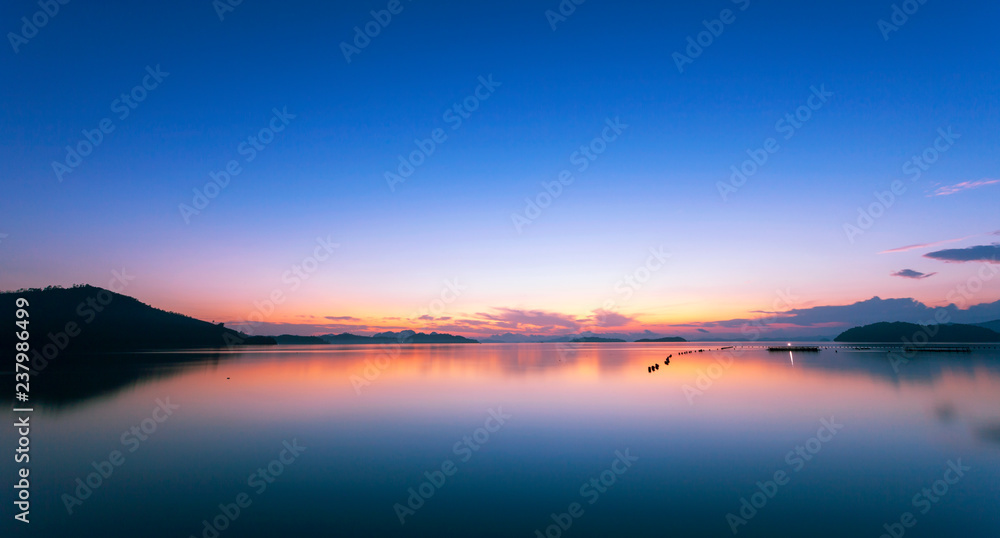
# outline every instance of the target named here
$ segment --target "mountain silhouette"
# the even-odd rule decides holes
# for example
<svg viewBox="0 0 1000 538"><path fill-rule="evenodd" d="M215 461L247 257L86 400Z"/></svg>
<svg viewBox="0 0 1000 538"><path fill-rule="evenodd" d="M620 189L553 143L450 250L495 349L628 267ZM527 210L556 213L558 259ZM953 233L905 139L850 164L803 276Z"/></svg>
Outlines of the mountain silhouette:
<svg viewBox="0 0 1000 538"><path fill-rule="evenodd" d="M272 337L280 345L328 345L327 341L320 337L314 336L302 336L296 335L285 334Z"/></svg>
<svg viewBox="0 0 1000 538"><path fill-rule="evenodd" d="M990 322L979 323L973 324L980 327L984 327L993 331L1000 332L1000 320L988 321Z"/></svg>
<svg viewBox="0 0 1000 538"><path fill-rule="evenodd" d="M30 336L30 356L42 355L46 357L67 353L77 353L202 348L260 344L271 345L276 343L273 338L247 335L224 327L187 316L154 308L131 297L91 285L79 285L69 288L54 287L0 292L0 323L11 330L0 331L0 344L6 349L14 349L17 341L15 321L27 320L26 329ZM28 305L23 308L29 315L22 320L16 317L18 297L27 300Z"/></svg>
<svg viewBox="0 0 1000 538"><path fill-rule="evenodd" d="M934 343L967 343L1000 342L1000 334L987 328L973 325L952 324L932 325L927 326L903 322L880 322L873 324L849 329L835 338L835 342L902 342L918 344L927 342Z"/></svg>
<svg viewBox="0 0 1000 538"><path fill-rule="evenodd" d="M323 335L319 337L332 344L397 344L401 343L409 344L449 343L478 344L478 341L460 336L434 332L428 334L415 332L411 330L397 332L388 332L378 333L370 337L356 335L349 333Z"/></svg>

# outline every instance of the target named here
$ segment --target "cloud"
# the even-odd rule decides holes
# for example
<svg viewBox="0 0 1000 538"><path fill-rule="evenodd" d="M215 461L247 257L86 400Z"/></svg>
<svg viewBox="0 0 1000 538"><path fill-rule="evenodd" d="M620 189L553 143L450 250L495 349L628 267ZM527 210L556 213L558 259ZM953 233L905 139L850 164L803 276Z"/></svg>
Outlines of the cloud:
<svg viewBox="0 0 1000 538"><path fill-rule="evenodd" d="M947 186L940 187L932 193L927 197L944 196L951 195L960 192L994 184L1000 183L1000 179L983 179L976 181L967 181Z"/></svg>
<svg viewBox="0 0 1000 538"><path fill-rule="evenodd" d="M574 316L559 313L536 310L527 310L497 307L494 313L476 313L480 318L494 322L501 327L515 329L525 326L545 328L550 327L559 327L577 330L585 320L578 319Z"/></svg>
<svg viewBox="0 0 1000 538"><path fill-rule="evenodd" d="M1000 244L990 244L958 249L950 249L932 252L925 254L924 257L949 262L962 262L981 261L995 263L1000 263Z"/></svg>
<svg viewBox="0 0 1000 538"><path fill-rule="evenodd" d="M361 321L360 319L355 317L349 316L325 316L325 318L334 321Z"/></svg>
<svg viewBox="0 0 1000 538"><path fill-rule="evenodd" d="M887 299L875 298L846 305L831 305L789 310L777 316L765 317L756 321L767 326L802 327L837 327L865 325L882 321L900 321L914 323L925 323L943 310L951 323L978 323L987 320L1000 319L1000 301L971 306L963 310L952 304L945 307L936 308L930 307L912 298ZM734 319L702 323L701 326L731 329L741 328L745 323L755 323L754 320Z"/></svg>
<svg viewBox="0 0 1000 538"><path fill-rule="evenodd" d="M944 244L956 242L972 238L977 236L973 235L960 238L939 241L928 243L910 245L902 247L882 251L878 254L905 252L906 251L927 248Z"/></svg>
<svg viewBox="0 0 1000 538"><path fill-rule="evenodd" d="M891 276L894 276L912 279L924 279L932 276L938 273L930 273L928 274L909 269L905 269L891 274Z"/></svg>
<svg viewBox="0 0 1000 538"><path fill-rule="evenodd" d="M711 333L708 330L699 328L699 329L696 330L703 333Z"/></svg>
<svg viewBox="0 0 1000 538"><path fill-rule="evenodd" d="M599 327L619 327L627 325L635 320L630 317L614 312L602 309L593 310L593 324Z"/></svg>

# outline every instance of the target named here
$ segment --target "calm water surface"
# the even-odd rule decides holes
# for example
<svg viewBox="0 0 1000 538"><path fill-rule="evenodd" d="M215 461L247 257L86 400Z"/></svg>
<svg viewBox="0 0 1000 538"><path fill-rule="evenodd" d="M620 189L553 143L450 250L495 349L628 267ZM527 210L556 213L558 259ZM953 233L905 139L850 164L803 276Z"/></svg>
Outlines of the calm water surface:
<svg viewBox="0 0 1000 538"><path fill-rule="evenodd" d="M30 534L11 520L13 465L3 465L4 536L568 536L732 536L734 525L739 536L882 536L887 524L909 537L996 537L1000 528L1000 350L921 355L894 370L883 352L836 348L814 353L718 350L724 344L580 344L403 346L393 357L377 346L290 346L249 350L127 356L132 365L108 372L43 372L31 380L35 393L52 392L34 402L31 456L32 498ZM110 470L97 487L80 488L92 473ZM3 428L3 451L16 445L14 429ZM162 359L185 360L162 367L149 364ZM102 464L117 449L119 465Z"/></svg>

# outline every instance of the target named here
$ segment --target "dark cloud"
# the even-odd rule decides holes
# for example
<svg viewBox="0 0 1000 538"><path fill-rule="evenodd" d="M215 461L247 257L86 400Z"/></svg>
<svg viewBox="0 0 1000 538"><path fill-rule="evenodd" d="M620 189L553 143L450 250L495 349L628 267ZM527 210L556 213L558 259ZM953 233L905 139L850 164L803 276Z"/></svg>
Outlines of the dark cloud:
<svg viewBox="0 0 1000 538"><path fill-rule="evenodd" d="M924 257L949 262L964 262L979 261L995 263L1000 263L1000 244L990 244L958 249L950 249L932 252L925 254Z"/></svg>
<svg viewBox="0 0 1000 538"><path fill-rule="evenodd" d="M732 329L741 327L748 323L791 325L803 327L858 326L884 321L900 321L914 323L925 323L932 322L939 311L946 310L947 318L951 323L979 323L987 320L1000 319L1000 301L975 305L962 310L953 304L938 308L932 308L912 298L887 299L875 298L846 305L819 306L803 309L793 309L774 316L762 317L757 320L741 319L726 320L702 323L703 327L712 327Z"/></svg>
<svg viewBox="0 0 1000 538"><path fill-rule="evenodd" d="M909 269L905 269L891 274L891 276L895 276L904 278L915 279L924 279L932 276L938 273L930 273L928 274Z"/></svg>
<svg viewBox="0 0 1000 538"><path fill-rule="evenodd" d="M710 333L710 331L704 329L700 329L699 327L698 331L704 333Z"/></svg>
<svg viewBox="0 0 1000 538"><path fill-rule="evenodd" d="M325 318L334 321L360 321L360 318L349 316L325 316Z"/></svg>

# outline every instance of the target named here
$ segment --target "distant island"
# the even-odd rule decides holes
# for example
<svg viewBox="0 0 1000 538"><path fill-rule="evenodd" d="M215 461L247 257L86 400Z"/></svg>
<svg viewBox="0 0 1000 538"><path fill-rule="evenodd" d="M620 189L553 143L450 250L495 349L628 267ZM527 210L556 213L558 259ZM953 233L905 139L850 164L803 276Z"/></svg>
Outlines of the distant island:
<svg viewBox="0 0 1000 538"><path fill-rule="evenodd" d="M888 342L937 343L973 343L1000 342L1000 333L981 326L974 325L952 324L932 325L928 326L911 323L899 322L882 322L849 329L834 338L835 342L881 343Z"/></svg>
<svg viewBox="0 0 1000 538"><path fill-rule="evenodd" d="M455 335L433 332L429 334L415 332L410 329L398 332L388 332L378 333L372 336L363 336L346 333L322 335L318 337L330 344L438 344L442 343L457 344L479 344L477 340Z"/></svg>
<svg viewBox="0 0 1000 538"><path fill-rule="evenodd" d="M12 306L0 310L0 321L13 329L17 320L14 306L16 299L23 298L29 303L26 307L32 354L39 353L54 355L65 352L87 353L206 348L257 345L395 344L401 343L428 344L452 343L475 344L480 342L465 337L434 332L427 334L409 330L379 333L369 337L345 333L337 335L307 336L285 334L277 336L253 336L213 323L158 309L125 295L91 285L78 285L70 288L52 287L0 292L0 303ZM16 342L14 330L2 331L0 345L12 350Z"/></svg>
<svg viewBox="0 0 1000 538"><path fill-rule="evenodd" d="M29 303L26 307L31 349L47 356L65 352L87 352L155 350L277 344L273 338L247 335L223 326L155 308L128 296L90 285L78 285L70 288L52 287L4 292L0 292L0 303L6 306L0 310L0 323L12 329L0 331L0 345L5 349L14 349L16 312L14 307L16 299L23 298Z"/></svg>
<svg viewBox="0 0 1000 538"><path fill-rule="evenodd" d="M271 337L275 339L278 345L328 345L327 341L320 337L314 336L304 336L285 334Z"/></svg>
<svg viewBox="0 0 1000 538"><path fill-rule="evenodd" d="M571 343L615 343L626 342L626 340L614 338L592 337L581 337L570 340Z"/></svg>
<svg viewBox="0 0 1000 538"><path fill-rule="evenodd" d="M638 343L670 343L683 342L687 342L687 340L681 337L662 337L664 338L652 339L641 339L635 341Z"/></svg>
<svg viewBox="0 0 1000 538"><path fill-rule="evenodd" d="M988 321L990 322L979 323L973 324L980 327L984 327L994 331L1000 333L1000 320Z"/></svg>

